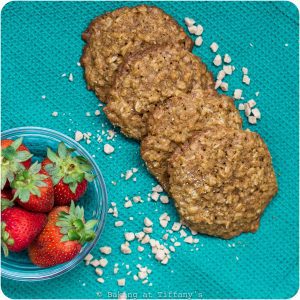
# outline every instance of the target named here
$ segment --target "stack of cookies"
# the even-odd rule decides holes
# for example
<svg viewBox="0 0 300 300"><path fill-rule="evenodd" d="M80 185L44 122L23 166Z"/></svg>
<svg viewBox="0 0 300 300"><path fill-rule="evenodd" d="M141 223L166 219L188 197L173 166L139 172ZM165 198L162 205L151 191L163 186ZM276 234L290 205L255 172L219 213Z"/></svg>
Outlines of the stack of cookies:
<svg viewBox="0 0 300 300"><path fill-rule="evenodd" d="M89 89L93 90L100 100L107 104L104 110L109 120L127 136L141 141L141 154L149 170L172 197L183 222L192 229L201 233L226 238L231 238L245 232L255 232L259 225L260 218L265 208L277 191L277 185L269 151L260 136L256 133L242 130L242 121L232 99L215 91L213 77L199 57L191 53L193 42L175 20L157 7L143 5L129 8L124 7L96 18L82 35L86 43L81 61L85 71L85 78Z"/></svg>

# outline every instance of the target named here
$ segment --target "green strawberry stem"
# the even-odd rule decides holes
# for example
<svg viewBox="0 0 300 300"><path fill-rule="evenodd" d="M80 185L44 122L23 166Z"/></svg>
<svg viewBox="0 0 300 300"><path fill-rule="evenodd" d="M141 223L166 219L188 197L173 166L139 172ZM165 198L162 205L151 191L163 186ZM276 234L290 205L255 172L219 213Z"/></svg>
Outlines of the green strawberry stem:
<svg viewBox="0 0 300 300"><path fill-rule="evenodd" d="M67 184L72 192L75 193L79 182L80 184L84 179L90 182L96 177L91 173L92 167L88 160L82 156L73 156L71 155L75 150L67 147L62 141L60 144L59 142L57 153L56 153L48 147L47 152L47 157L52 163L46 165L45 169L50 175L52 179L54 187L60 182L61 178L65 184Z"/></svg>
<svg viewBox="0 0 300 300"><path fill-rule="evenodd" d="M20 146L22 144L23 138L18 138L20 139L15 140L12 144L4 149L1 149L1 189L3 189L8 180L11 184L14 179L15 174L20 170L25 168L21 163L26 161L32 157L33 156L30 152L26 151L17 151L17 150Z"/></svg>
<svg viewBox="0 0 300 300"><path fill-rule="evenodd" d="M13 200L9 200L4 198L1 198L1 211L4 211L6 208L11 207L14 205L14 201Z"/></svg>
<svg viewBox="0 0 300 300"><path fill-rule="evenodd" d="M44 174L40 174L41 168L41 164L36 162L27 170L22 170L17 173L15 179L11 185L14 190L15 188L15 193L13 199L14 201L17 197L23 202L28 202L31 194L35 195L39 197L41 196L40 187L44 187L48 185L44 181L48 176Z"/></svg>
<svg viewBox="0 0 300 300"><path fill-rule="evenodd" d="M63 235L60 242L73 241L77 241L81 244L92 241L95 237L95 233L93 230L94 226L97 224L97 220L90 220L85 223L84 218L84 211L83 207L76 206L72 200L69 211L68 213L64 212L60 212L56 226L61 227L60 231Z"/></svg>
<svg viewBox="0 0 300 300"><path fill-rule="evenodd" d="M6 258L9 254L9 251L7 246L12 246L14 244L14 240L5 229L6 229L6 224L5 222L1 222L1 245L5 256Z"/></svg>

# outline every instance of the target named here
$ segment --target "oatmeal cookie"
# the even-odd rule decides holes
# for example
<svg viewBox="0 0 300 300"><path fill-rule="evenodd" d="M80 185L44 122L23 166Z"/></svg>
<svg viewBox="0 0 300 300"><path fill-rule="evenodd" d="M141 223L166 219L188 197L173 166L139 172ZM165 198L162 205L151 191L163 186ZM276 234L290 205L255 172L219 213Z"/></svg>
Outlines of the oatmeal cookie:
<svg viewBox="0 0 300 300"><path fill-rule="evenodd" d="M129 57L119 70L116 76L115 81L110 93L110 101L104 110L107 116L112 123L121 127L122 133L138 140L146 136L147 132L147 120L149 115L158 104L174 96L191 93L195 89L209 90L213 93L216 93L213 87L213 78L210 72L208 72L205 64L201 62L200 58L183 48L167 45L165 46L155 46L143 52L140 52Z"/></svg>
<svg viewBox="0 0 300 300"><path fill-rule="evenodd" d="M199 232L228 239L245 232L255 232L258 228L261 215L268 204L277 191L276 177L272 166L271 157L266 145L257 133L222 127L206 128L194 135L182 146L177 148L169 160L170 190L182 220L192 229Z"/></svg>
<svg viewBox="0 0 300 300"><path fill-rule="evenodd" d="M94 19L86 30L82 35L83 40L87 42L81 59L81 63L85 70L85 77L88 89L94 90L97 96L104 102L108 102L108 92L113 82L116 71L127 55L146 49L150 45L173 44L188 50L192 50L193 42L174 19L159 8L154 6L141 5L134 7L124 7L100 16Z"/></svg>
<svg viewBox="0 0 300 300"><path fill-rule="evenodd" d="M169 176L167 171L168 161L177 146L181 145L197 131L209 126L221 125L226 127L230 127L239 129L242 125L242 120L239 113L235 107L234 102L230 97L223 95L210 95L199 90L189 95L185 95L171 98L163 103L158 105L150 115L148 121L148 136L141 141L141 154L150 172L155 176L167 192L169 189Z"/></svg>

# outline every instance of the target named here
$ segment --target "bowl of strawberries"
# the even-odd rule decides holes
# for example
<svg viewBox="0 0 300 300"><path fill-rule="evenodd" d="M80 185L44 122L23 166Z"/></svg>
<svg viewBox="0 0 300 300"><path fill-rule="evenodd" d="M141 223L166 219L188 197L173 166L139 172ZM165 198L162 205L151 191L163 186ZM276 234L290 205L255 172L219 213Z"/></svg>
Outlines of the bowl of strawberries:
<svg viewBox="0 0 300 300"><path fill-rule="evenodd" d="M66 135L50 129L35 127L21 127L7 130L1 133L1 240L2 252L1 267L3 276L10 279L25 281L49 279L60 275L72 269L81 262L96 244L104 227L107 210L107 196L105 184L100 170L93 158L81 145Z"/></svg>

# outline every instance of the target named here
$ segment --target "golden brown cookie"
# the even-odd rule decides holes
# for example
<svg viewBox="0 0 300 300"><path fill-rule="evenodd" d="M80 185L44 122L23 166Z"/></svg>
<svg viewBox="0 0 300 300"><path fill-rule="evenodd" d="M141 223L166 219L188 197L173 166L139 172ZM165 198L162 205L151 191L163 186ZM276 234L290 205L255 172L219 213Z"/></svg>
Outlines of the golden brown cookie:
<svg viewBox="0 0 300 300"><path fill-rule="evenodd" d="M207 71L206 65L196 56L183 48L166 45L168 46L155 46L150 49L144 51L133 55L129 57L119 70L116 76L115 81L110 93L110 101L104 110L107 116L112 123L120 127L123 134L139 140L147 135L147 121L149 115L158 104L163 102L171 97L189 93L196 89L210 90L212 94L216 92L213 88L214 83L211 73Z"/></svg>
<svg viewBox="0 0 300 300"><path fill-rule="evenodd" d="M242 120L239 113L235 107L232 99L224 95L210 95L198 90L189 95L184 95L172 98L157 106L150 115L148 121L148 135L141 141L141 154L150 172L155 176L166 191L169 191L169 176L167 171L168 161L170 157L173 153L177 146L181 145L197 131L209 126L221 125L226 127L230 127L239 129L242 125Z"/></svg>
<svg viewBox="0 0 300 300"><path fill-rule="evenodd" d="M205 129L193 136L182 146L176 149L169 162L170 190L182 220L192 229L199 232L228 239L245 232L254 232L258 229L260 218L265 208L277 191L276 177L272 166L271 157L266 145L257 133L222 127L215 127Z"/></svg>
<svg viewBox="0 0 300 300"><path fill-rule="evenodd" d="M123 7L112 12L107 13L98 17L93 20L87 29L81 36L87 42L81 59L81 63L85 70L85 77L88 89L94 90L96 94L102 101L107 102L107 96L113 82L116 71L127 55L140 51L146 48L150 45L173 44L188 50L192 50L193 42L174 19L159 8L154 6L141 5L134 7Z"/></svg>

